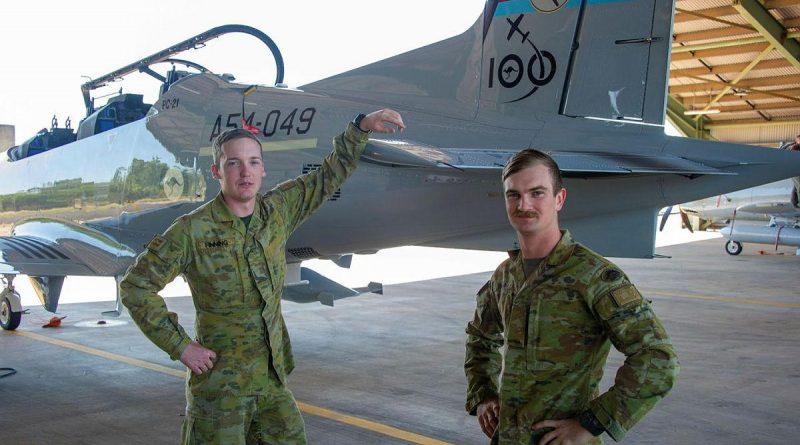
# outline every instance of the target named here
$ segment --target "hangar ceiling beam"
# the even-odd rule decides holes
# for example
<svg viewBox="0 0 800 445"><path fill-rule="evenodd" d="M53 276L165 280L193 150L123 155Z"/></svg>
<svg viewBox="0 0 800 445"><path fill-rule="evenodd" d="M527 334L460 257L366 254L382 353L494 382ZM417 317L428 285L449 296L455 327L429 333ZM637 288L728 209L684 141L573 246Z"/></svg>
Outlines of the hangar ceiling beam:
<svg viewBox="0 0 800 445"><path fill-rule="evenodd" d="M671 60L675 61L703 59L716 56L733 55L738 55L746 53L756 53L761 51L769 45L760 37L758 42L746 44L740 46L736 45L729 45L727 47L711 44L715 47L708 49L698 49L699 44L693 48L688 46L680 47L673 47ZM682 50L682 48L690 48L687 50Z"/></svg>
<svg viewBox="0 0 800 445"><path fill-rule="evenodd" d="M756 0L733 0L733 6L751 25L755 27L764 38L770 43L796 68L800 71L800 44L792 38L788 38L786 29L775 19L763 5Z"/></svg>
<svg viewBox="0 0 800 445"><path fill-rule="evenodd" d="M748 65L748 63L734 63L730 64L711 66L703 66L694 68L678 69L671 70L670 74L672 78L682 77L686 75L693 76L698 76L712 74L723 74L738 73ZM758 64L753 70L762 70L776 68L783 68L791 65L783 58L765 60Z"/></svg>
<svg viewBox="0 0 800 445"><path fill-rule="evenodd" d="M765 49L752 61L732 80L711 100L701 109L704 111L708 110L724 96L729 93L738 82L744 77L773 49L771 45ZM701 117L699 114L695 120L699 119Z"/></svg>
<svg viewBox="0 0 800 445"><path fill-rule="evenodd" d="M760 90L755 87L790 85L796 85L800 84L800 75L794 75L792 76L782 76L770 78L765 78L747 79L740 82L735 87L739 89L766 94L789 100L800 101L800 98L777 93L773 93L769 90ZM707 95L720 90L721 87L729 86L728 82L709 79L702 77L686 75L686 77L702 81L702 83L669 86L669 92L674 94L683 93L703 93Z"/></svg>
<svg viewBox="0 0 800 445"><path fill-rule="evenodd" d="M707 124L707 129L719 129L742 128L764 127L787 126L795 126L800 125L800 120L796 119L790 120L776 120L766 121L762 120L746 121L740 121L736 123L713 123Z"/></svg>
<svg viewBox="0 0 800 445"><path fill-rule="evenodd" d="M727 113L766 110L792 110L797 108L797 104L790 102L777 102L774 103L746 105L724 106L719 107L721 112Z"/></svg>
<svg viewBox="0 0 800 445"><path fill-rule="evenodd" d="M702 119L697 122L685 115L686 108L678 100L671 96L668 96L666 113L668 118L680 133L687 137L698 139L709 139L710 135L709 131L704 126L707 119L699 115Z"/></svg>
<svg viewBox="0 0 800 445"><path fill-rule="evenodd" d="M770 39L762 36L742 39L728 40L694 45L678 46L672 47L672 53L679 53L696 52L699 51L733 47L751 45L755 46L756 44L773 43ZM792 39L800 37L800 32L784 32L787 42L793 41ZM751 48L741 48L739 53ZM704 56L695 54L695 58Z"/></svg>
<svg viewBox="0 0 800 445"><path fill-rule="evenodd" d="M739 25L736 27L724 27L704 30L679 33L674 35L673 42L677 43L691 41L696 41L737 36L756 33L757 31L751 25ZM783 28L793 28L800 27L800 18L792 18L782 21Z"/></svg>
<svg viewBox="0 0 800 445"><path fill-rule="evenodd" d="M773 98L776 97L780 97L773 94L765 94L744 89L739 89L741 95L737 96L730 96L720 99L719 103L734 102L739 102L743 100L760 100ZM800 88L794 88L796 89L772 90L770 91L783 96L794 97L800 97ZM695 99L695 105L698 106L704 105L703 96L697 96ZM795 102L795 108L797 105Z"/></svg>

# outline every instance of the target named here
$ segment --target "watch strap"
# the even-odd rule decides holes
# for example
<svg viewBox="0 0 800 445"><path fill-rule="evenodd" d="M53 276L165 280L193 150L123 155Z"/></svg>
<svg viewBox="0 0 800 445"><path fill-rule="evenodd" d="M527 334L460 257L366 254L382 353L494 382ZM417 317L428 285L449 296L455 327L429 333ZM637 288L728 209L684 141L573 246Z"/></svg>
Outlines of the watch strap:
<svg viewBox="0 0 800 445"><path fill-rule="evenodd" d="M353 125L360 131L365 133L369 133L369 131L363 129L360 125L361 121L367 116L361 112L360 114L356 115L352 122Z"/></svg>
<svg viewBox="0 0 800 445"><path fill-rule="evenodd" d="M578 420L581 426L588 431L594 436L598 436L604 432L605 432L605 427L599 421L590 409L587 409L578 416Z"/></svg>

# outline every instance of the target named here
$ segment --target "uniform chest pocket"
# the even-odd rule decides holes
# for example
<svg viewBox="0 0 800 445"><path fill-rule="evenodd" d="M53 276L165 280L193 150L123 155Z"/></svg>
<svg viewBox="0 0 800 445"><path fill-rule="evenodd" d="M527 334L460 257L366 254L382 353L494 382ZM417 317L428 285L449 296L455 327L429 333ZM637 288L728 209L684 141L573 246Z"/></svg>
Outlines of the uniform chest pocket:
<svg viewBox="0 0 800 445"><path fill-rule="evenodd" d="M203 309L224 309L243 304L242 271L242 245L232 240L215 240L198 242L197 261L197 267L192 281L197 284L192 286L195 302Z"/></svg>
<svg viewBox="0 0 800 445"><path fill-rule="evenodd" d="M563 372L590 365L593 352L602 333L601 327L591 313L582 295L574 289L558 287L547 287L538 291L529 308L528 317L526 352L527 369L534 371L542 371Z"/></svg>
<svg viewBox="0 0 800 445"><path fill-rule="evenodd" d="M271 236L259 242L260 246L260 252L263 257L265 274L271 281L273 289L282 289L285 278L286 262L284 244L283 238L278 236Z"/></svg>

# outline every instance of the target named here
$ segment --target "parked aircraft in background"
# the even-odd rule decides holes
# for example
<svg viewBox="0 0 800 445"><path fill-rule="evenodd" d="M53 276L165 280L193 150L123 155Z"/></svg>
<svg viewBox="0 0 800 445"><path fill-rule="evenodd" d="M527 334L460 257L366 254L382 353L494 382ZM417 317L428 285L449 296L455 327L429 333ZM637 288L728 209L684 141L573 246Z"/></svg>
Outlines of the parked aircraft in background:
<svg viewBox="0 0 800 445"><path fill-rule="evenodd" d="M264 144L267 173L263 190L316 167L331 147L331 140L355 114L387 106L402 112L409 129L399 138L372 137L353 178L282 246L288 266L286 297L298 301L320 301L331 305L335 299L381 288L349 289L299 266L304 259L325 258L347 267L352 253L368 253L395 246L413 245L495 250L515 249L517 240L505 217L499 173L508 158L519 149L531 147L550 152L564 171L569 197L559 221L583 242L606 256L653 257L657 210L663 206L800 175L800 153L665 136L663 128L673 4L670 0L594 2L489 0L475 24L461 35L295 89L284 86L281 51L265 34L246 26L215 28L83 85L87 114L76 130L51 129L10 150L8 162L0 162L0 222L14 223L10 236L0 238L0 272L9 283L0 299L0 326L13 330L20 322L22 307L10 281L18 274L29 275L46 310L55 311L65 275L121 276L154 234L220 192L209 172L211 140L228 127L256 127ZM242 85L193 62L171 58L176 52L201 46L203 42L234 30L259 37L273 53L278 73L273 86ZM95 88L135 70L151 74L162 82L160 98L150 105L139 94L120 94L97 107L91 95ZM188 68L161 75L153 67L165 61Z"/></svg>
<svg viewBox="0 0 800 445"><path fill-rule="evenodd" d="M784 203L757 203L739 208L730 225L721 229L720 233L728 240L725 245L725 251L731 255L739 255L743 250L742 243L750 243L771 244L777 247L782 245L797 247L796 255L800 256L800 209ZM771 219L767 225L750 224L740 221L741 216L749 213L768 214Z"/></svg>
<svg viewBox="0 0 800 445"><path fill-rule="evenodd" d="M791 201L791 196L794 192L792 179L780 181L690 202L679 206L679 211L685 227L691 231L697 230L720 229L720 233L728 240L725 245L725 251L733 256L742 253L744 242L798 247L798 255L800 255L800 208L795 207ZM662 229L671 211L672 207L666 209L661 222Z"/></svg>
<svg viewBox="0 0 800 445"><path fill-rule="evenodd" d="M735 212L738 208L759 203L764 204L751 208L753 211L738 211L735 218L759 221L770 221L775 214L780 219L780 214L790 212L792 207L790 198L794 187L791 178L742 190L727 193L682 204L679 207L685 226L690 230L696 230L719 229L728 225L732 220Z"/></svg>

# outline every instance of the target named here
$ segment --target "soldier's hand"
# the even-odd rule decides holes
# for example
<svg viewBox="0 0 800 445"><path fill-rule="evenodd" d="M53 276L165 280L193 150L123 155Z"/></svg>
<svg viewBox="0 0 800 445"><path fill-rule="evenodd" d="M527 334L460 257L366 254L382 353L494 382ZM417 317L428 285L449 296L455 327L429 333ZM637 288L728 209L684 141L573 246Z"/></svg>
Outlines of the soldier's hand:
<svg viewBox="0 0 800 445"><path fill-rule="evenodd" d="M577 419L568 419L566 420L547 420L538 422L532 425L532 429L536 430L549 427L553 429L542 436L538 443L540 445L583 445L589 443L594 436L591 433L581 426Z"/></svg>
<svg viewBox="0 0 800 445"><path fill-rule="evenodd" d="M193 341L184 350L180 357L180 361L195 374L199 375L213 368L213 363L216 358L216 354L215 352L200 345L197 341Z"/></svg>
<svg viewBox="0 0 800 445"><path fill-rule="evenodd" d="M490 439L494 434L498 425L500 410L499 403L497 398L491 398L480 403L477 409L477 415L480 426L482 430Z"/></svg>
<svg viewBox="0 0 800 445"><path fill-rule="evenodd" d="M396 111L387 108L381 110L375 111L365 116L361 121L359 127L364 131L372 131L382 133L394 133L398 131L402 132L405 128L401 115Z"/></svg>

